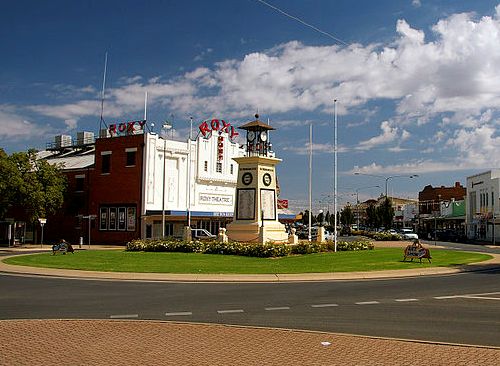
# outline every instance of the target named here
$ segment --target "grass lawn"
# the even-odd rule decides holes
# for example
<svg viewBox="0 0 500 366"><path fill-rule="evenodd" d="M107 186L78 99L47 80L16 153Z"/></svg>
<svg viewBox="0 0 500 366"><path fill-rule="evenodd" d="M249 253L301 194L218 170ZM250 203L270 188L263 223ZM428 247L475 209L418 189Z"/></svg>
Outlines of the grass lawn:
<svg viewBox="0 0 500 366"><path fill-rule="evenodd" d="M448 267L487 260L492 257L486 254L444 250L431 250L432 263L415 260L411 262L403 262L403 248L378 248L370 251L358 251L301 255L278 258L258 258L222 255L188 253L140 252L130 252L113 250L109 251L76 251L75 254L58 255L54 256L50 253L16 256L3 261L9 264L39 267L100 271L167 273L202 273L235 274L306 273L368 271L419 268L438 267Z"/></svg>

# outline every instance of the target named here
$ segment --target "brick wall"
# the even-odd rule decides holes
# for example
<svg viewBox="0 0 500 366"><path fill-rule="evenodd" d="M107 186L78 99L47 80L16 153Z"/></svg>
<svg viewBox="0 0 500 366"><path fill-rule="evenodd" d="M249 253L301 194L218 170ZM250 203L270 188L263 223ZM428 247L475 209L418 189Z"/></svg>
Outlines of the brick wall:
<svg viewBox="0 0 500 366"><path fill-rule="evenodd" d="M453 187L447 187L443 186L439 187L432 187L432 185L425 186L423 190L419 192L419 214L431 214L435 211L439 211L440 208L439 203L441 201L451 201L452 199L459 200L463 199L466 195L466 188L461 185L460 182L456 182Z"/></svg>

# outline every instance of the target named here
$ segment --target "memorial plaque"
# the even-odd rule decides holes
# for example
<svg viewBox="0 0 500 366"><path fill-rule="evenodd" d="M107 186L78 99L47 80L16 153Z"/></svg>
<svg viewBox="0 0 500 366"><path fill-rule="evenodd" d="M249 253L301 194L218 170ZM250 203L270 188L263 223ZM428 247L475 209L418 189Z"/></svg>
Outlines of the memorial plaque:
<svg viewBox="0 0 500 366"><path fill-rule="evenodd" d="M236 220L251 220L255 219L255 189L237 189L237 215Z"/></svg>
<svg viewBox="0 0 500 366"><path fill-rule="evenodd" d="M275 220L276 218L276 211L275 192L274 190L262 189L261 190L261 208L263 215L263 219L266 220Z"/></svg>

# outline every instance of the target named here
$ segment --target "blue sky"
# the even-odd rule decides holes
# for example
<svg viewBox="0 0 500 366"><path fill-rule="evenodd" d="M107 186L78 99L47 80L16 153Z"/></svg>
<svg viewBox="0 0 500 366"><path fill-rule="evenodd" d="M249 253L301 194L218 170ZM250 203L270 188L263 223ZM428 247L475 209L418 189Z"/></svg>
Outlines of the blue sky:
<svg viewBox="0 0 500 366"><path fill-rule="evenodd" d="M171 1L19 1L3 3L0 17L0 146L9 152L24 150L30 147L41 149L57 134L98 129L104 54L108 52L107 94L104 117L108 123L142 118L144 91L149 95L148 121L157 123L173 118L176 138L187 138L190 114L198 121L217 116L238 125L251 120L258 108L262 120L269 118L276 130L271 137L277 156L284 160L278 170L282 195L294 207L305 206L308 194L308 124L314 124L314 206L333 190L333 98L338 99L339 153L339 202L353 201L356 188L379 185L383 188L360 189L360 200L379 195L384 189L384 179L352 174L357 171L382 176L418 174L418 179L394 178L389 181L389 193L403 197L416 197L425 185L451 185L469 175L500 166L500 10L499 1L429 1L423 0L379 1L269 0L269 3L343 41L339 42L279 13L257 0Z"/></svg>

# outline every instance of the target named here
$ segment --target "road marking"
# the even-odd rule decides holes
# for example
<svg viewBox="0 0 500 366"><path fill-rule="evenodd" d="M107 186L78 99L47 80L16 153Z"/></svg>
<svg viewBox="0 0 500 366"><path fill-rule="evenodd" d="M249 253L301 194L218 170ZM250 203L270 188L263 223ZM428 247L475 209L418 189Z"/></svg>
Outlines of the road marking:
<svg viewBox="0 0 500 366"><path fill-rule="evenodd" d="M217 313L220 314L225 314L238 313L242 313L245 311L242 309L235 309L233 310L217 310Z"/></svg>
<svg viewBox="0 0 500 366"><path fill-rule="evenodd" d="M169 312L165 313L165 316L188 316L192 315L192 312Z"/></svg>
<svg viewBox="0 0 500 366"><path fill-rule="evenodd" d="M453 296L441 296L435 297L433 298L439 300L444 299L450 299L462 297L462 295L455 295Z"/></svg>
<svg viewBox="0 0 500 366"><path fill-rule="evenodd" d="M359 305L366 305L379 304L379 302L377 301L369 301L365 302L357 302L354 304Z"/></svg>
<svg viewBox="0 0 500 366"><path fill-rule="evenodd" d="M137 318L140 316L137 314L124 314L122 315L111 315L110 318L113 319L122 319L133 318Z"/></svg>
<svg viewBox="0 0 500 366"><path fill-rule="evenodd" d="M316 308L333 307L339 306L337 305L339 304L335 304L331 303L333 304L315 304L311 305L311 307Z"/></svg>
<svg viewBox="0 0 500 366"><path fill-rule="evenodd" d="M395 299L396 302L411 302L418 301L418 299L414 298L409 298L407 299Z"/></svg>
<svg viewBox="0 0 500 366"><path fill-rule="evenodd" d="M462 298L479 299L483 299L500 300L500 298L492 297L487 296L490 295L500 295L500 292L490 292L488 293L465 294L459 295L442 296L434 297L434 299L439 299L437 300L446 299Z"/></svg>
<svg viewBox="0 0 500 366"><path fill-rule="evenodd" d="M285 306L283 307L266 307L265 310L267 311L271 311L286 310L290 310L290 307Z"/></svg>
<svg viewBox="0 0 500 366"><path fill-rule="evenodd" d="M463 298L472 299L477 299L494 300L500 300L500 298L491 297L479 296L463 296Z"/></svg>

